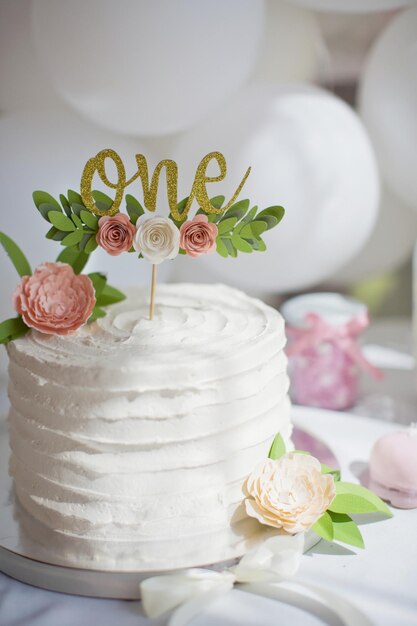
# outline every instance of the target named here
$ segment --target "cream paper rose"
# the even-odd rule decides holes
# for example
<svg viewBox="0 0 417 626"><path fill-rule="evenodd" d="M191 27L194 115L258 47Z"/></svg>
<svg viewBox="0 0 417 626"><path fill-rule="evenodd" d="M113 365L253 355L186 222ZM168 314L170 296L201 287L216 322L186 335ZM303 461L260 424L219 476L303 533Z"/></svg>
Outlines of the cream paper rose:
<svg viewBox="0 0 417 626"><path fill-rule="evenodd" d="M257 519L263 524L277 528L281 528L291 534L305 531L312 527L328 508L336 494L335 486L333 477L328 474L322 474L319 461L310 455L291 453L285 454L277 460L267 459L257 466L247 480L246 487L249 497L245 501L246 511L248 515Z"/></svg>
<svg viewBox="0 0 417 626"><path fill-rule="evenodd" d="M134 239L133 245L136 251L140 252L148 261L155 265L159 264L165 260L175 258L179 252L180 234L178 229L173 222L169 218L157 216L153 217L148 217L142 216L137 223L137 230Z"/></svg>

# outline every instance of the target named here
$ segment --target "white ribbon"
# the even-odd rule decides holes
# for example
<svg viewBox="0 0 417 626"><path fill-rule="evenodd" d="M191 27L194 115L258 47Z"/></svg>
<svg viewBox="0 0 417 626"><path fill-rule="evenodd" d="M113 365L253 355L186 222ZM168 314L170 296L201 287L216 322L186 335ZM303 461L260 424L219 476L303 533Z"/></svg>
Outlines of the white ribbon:
<svg viewBox="0 0 417 626"><path fill-rule="evenodd" d="M336 594L304 583L293 583L289 586L281 584L296 574L303 551L311 546L305 546L304 534L292 535L278 535L268 538L259 546L248 552L235 567L219 572L208 569L194 568L175 573L152 577L145 580L140 585L143 608L147 616L155 618L173 610L167 626L184 626L216 598L231 590L237 583L242 590L299 607L317 615L334 626L372 626L370 621L354 606Z"/></svg>

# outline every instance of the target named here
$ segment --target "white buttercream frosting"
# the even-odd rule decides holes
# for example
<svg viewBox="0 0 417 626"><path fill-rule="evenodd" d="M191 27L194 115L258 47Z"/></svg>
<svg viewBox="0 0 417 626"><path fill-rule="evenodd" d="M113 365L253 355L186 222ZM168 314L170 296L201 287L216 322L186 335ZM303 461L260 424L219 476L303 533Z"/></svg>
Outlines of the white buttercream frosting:
<svg viewBox="0 0 417 626"><path fill-rule="evenodd" d="M42 530L59 554L60 562L92 567L147 570L172 568L207 563L239 556L257 528L255 521L246 518L241 506L242 484L256 463L267 455L273 436L280 430L287 439L291 432L287 391L284 322L277 311L239 291L220 285L171 284L158 286L154 321L148 319L148 292L133 290L126 301L109 308L107 316L67 337L43 335L35 331L9 344L11 470L20 504Z"/></svg>

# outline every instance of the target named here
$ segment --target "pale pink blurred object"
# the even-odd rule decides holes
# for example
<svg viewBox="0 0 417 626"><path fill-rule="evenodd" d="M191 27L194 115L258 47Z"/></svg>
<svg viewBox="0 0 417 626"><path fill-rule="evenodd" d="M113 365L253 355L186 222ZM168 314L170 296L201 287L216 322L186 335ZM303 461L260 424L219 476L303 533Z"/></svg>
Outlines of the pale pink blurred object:
<svg viewBox="0 0 417 626"><path fill-rule="evenodd" d="M117 256L124 252L127 252L132 247L136 229L135 225L131 223L129 217L121 212L113 216L104 216L99 219L99 229L96 236L97 243L109 254L113 256Z"/></svg>
<svg viewBox="0 0 417 626"><path fill-rule="evenodd" d="M180 247L184 249L189 256L193 257L197 257L203 254L215 252L216 246L216 238L218 234L218 229L216 224L209 222L206 214L198 214L192 219L182 224L180 228Z"/></svg>
<svg viewBox="0 0 417 626"><path fill-rule="evenodd" d="M358 395L359 374L361 369L366 371L376 378L380 378L383 374L365 359L358 342L359 336L369 323L366 306L359 302L336 293L313 293L294 298L285 303L282 312L287 321L287 332L289 339L287 353L290 359L291 397L298 404L334 410L341 410L349 408L355 403Z"/></svg>
<svg viewBox="0 0 417 626"><path fill-rule="evenodd" d="M369 464L369 488L382 498L389 501L393 506L406 509L417 508L417 425L412 425L408 429L387 433L377 440L372 449Z"/></svg>
<svg viewBox="0 0 417 626"><path fill-rule="evenodd" d="M72 333L86 323L92 312L96 301L94 288L91 279L86 275L76 275L69 264L59 263L45 263L39 266L31 276L23 276L13 295L13 305L18 314L22 315L24 323L28 326L46 334L67 335Z"/></svg>

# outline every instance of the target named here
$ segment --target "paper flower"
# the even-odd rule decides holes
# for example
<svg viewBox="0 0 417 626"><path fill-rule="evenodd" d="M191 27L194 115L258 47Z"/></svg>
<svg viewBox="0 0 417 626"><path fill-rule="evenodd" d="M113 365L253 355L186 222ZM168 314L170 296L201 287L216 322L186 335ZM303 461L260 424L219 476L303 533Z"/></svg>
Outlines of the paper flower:
<svg viewBox="0 0 417 626"><path fill-rule="evenodd" d="M192 257L197 257L203 254L214 252L216 249L216 238L218 234L218 228L215 224L208 221L207 215L203 214L198 214L191 220L187 221L180 226L180 247L185 250L188 255Z"/></svg>
<svg viewBox="0 0 417 626"><path fill-rule="evenodd" d="M172 259L178 256L180 235L179 230L171 220L167 218L157 216L149 218L142 216L137 223L137 229L133 244L134 248L143 255L143 257L155 265L159 264L167 259Z"/></svg>
<svg viewBox="0 0 417 626"><path fill-rule="evenodd" d="M129 217L121 212L113 216L104 216L100 218L98 222L99 228L96 237L97 242L109 255L116 256L127 251L132 247L133 241L136 231L135 225L131 223Z"/></svg>
<svg viewBox="0 0 417 626"><path fill-rule="evenodd" d="M91 314L96 301L94 288L91 279L85 275L76 275L70 265L63 263L46 263L39 266L31 276L23 276L13 295L13 301L14 307L18 314L21 314L24 322L27 326L46 334L67 335L73 333L87 321Z"/></svg>
<svg viewBox="0 0 417 626"><path fill-rule="evenodd" d="M263 524L277 528L281 528L291 534L305 531L312 527L328 508L336 494L334 479L330 474L321 474L321 465L317 459L309 455L294 453L287 453L275 460L267 459L258 465L247 480L246 487L249 497L245 501L246 511L248 515L257 519Z"/></svg>

